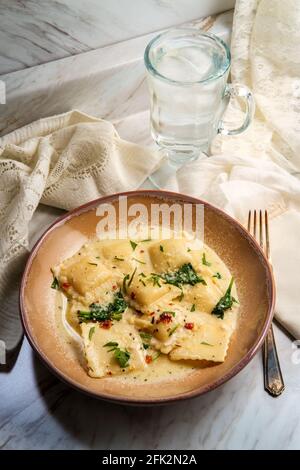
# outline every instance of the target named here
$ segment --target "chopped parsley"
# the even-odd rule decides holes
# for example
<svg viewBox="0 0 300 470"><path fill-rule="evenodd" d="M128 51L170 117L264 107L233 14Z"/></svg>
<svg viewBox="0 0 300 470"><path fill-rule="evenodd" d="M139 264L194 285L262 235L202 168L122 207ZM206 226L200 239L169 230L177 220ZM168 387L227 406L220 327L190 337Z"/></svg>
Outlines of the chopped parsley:
<svg viewBox="0 0 300 470"><path fill-rule="evenodd" d="M231 294L231 292L234 280L232 277L229 285L225 293L218 302L214 308L211 313L221 319L223 319L225 311L232 308L233 303L237 303L237 301Z"/></svg>
<svg viewBox="0 0 300 470"><path fill-rule="evenodd" d="M97 263L89 262L87 263L93 266L98 266L98 264Z"/></svg>
<svg viewBox="0 0 300 470"><path fill-rule="evenodd" d="M124 350L119 349L121 348L116 348L114 351L114 356L121 368L125 368L129 365L128 364L130 358L130 354L126 349Z"/></svg>
<svg viewBox="0 0 300 470"><path fill-rule="evenodd" d="M114 353L114 357L118 363L121 368L127 368L130 357L130 353L126 350L122 350L118 347L118 343L116 342L108 342L102 347L109 347L111 348L107 351L109 352L113 352Z"/></svg>
<svg viewBox="0 0 300 470"><path fill-rule="evenodd" d="M160 283L162 278L161 275L155 274L156 273L151 273L151 276L149 277L149 281L151 281L153 285L153 287L156 286L161 287L161 284Z"/></svg>
<svg viewBox="0 0 300 470"><path fill-rule="evenodd" d="M179 326L178 324L174 326L169 333L168 337L169 335L169 337L173 335L173 334L177 329Z"/></svg>
<svg viewBox="0 0 300 470"><path fill-rule="evenodd" d="M213 346L213 345L208 343L204 341L203 340L200 344L208 346Z"/></svg>
<svg viewBox="0 0 300 470"><path fill-rule="evenodd" d="M123 312L127 309L127 304L120 290L114 294L114 298L112 302L105 306L98 303L93 303L89 306L90 310L88 311L78 311L79 322L97 321L102 322L108 320L114 320L118 321L121 320Z"/></svg>
<svg viewBox="0 0 300 470"><path fill-rule="evenodd" d="M119 256L114 256L114 259L118 261L124 261L124 258L118 257Z"/></svg>
<svg viewBox="0 0 300 470"><path fill-rule="evenodd" d="M94 326L90 328L88 337L89 337L90 342L95 332L95 326Z"/></svg>
<svg viewBox="0 0 300 470"><path fill-rule="evenodd" d="M129 279L130 275L129 277L129 274L126 274L123 279L122 288L124 293L127 293L127 284L126 284Z"/></svg>
<svg viewBox="0 0 300 470"><path fill-rule="evenodd" d="M131 246L133 250L134 252L138 244L135 242L131 240L130 241Z"/></svg>
<svg viewBox="0 0 300 470"><path fill-rule="evenodd" d="M142 343L143 345L143 347L146 351L150 346L150 342L152 338L152 335L148 333L144 332L139 332L140 336L144 342Z"/></svg>
<svg viewBox="0 0 300 470"><path fill-rule="evenodd" d="M194 269L191 263L186 263L180 267L177 271L165 273L161 275L161 278L164 279L165 283L173 285L180 287L183 285L188 284L193 286L199 283L206 285L206 283L202 276L199 276Z"/></svg>
<svg viewBox="0 0 300 470"><path fill-rule="evenodd" d="M206 256L206 255L203 251L202 260L202 264L206 266L211 266L211 263L207 261Z"/></svg>
<svg viewBox="0 0 300 470"><path fill-rule="evenodd" d="M180 302L182 301L184 297L184 293L181 287L181 292L179 296L175 298Z"/></svg>
<svg viewBox="0 0 300 470"><path fill-rule="evenodd" d="M162 245L160 245L160 251L163 252L164 252L164 249Z"/></svg>
<svg viewBox="0 0 300 470"><path fill-rule="evenodd" d="M130 287L131 284L135 275L137 269L136 267L131 275L131 277L130 277L128 282L127 287Z"/></svg>
<svg viewBox="0 0 300 470"><path fill-rule="evenodd" d="M116 342L110 342L106 343L103 347L109 347L113 348L108 351L109 352L113 351L117 346L118 348L118 343Z"/></svg>
<svg viewBox="0 0 300 470"><path fill-rule="evenodd" d="M137 268L136 267L131 275L127 274L124 276L123 281L122 288L124 293L127 293L127 290L130 286L132 282L136 272Z"/></svg>
<svg viewBox="0 0 300 470"><path fill-rule="evenodd" d="M218 272L217 272L211 277L214 277L218 279L222 279L222 277L220 273Z"/></svg>
<svg viewBox="0 0 300 470"><path fill-rule="evenodd" d="M141 264L145 264L144 265L147 263L143 261L133 257L132 259Z"/></svg>
<svg viewBox="0 0 300 470"><path fill-rule="evenodd" d="M160 350L156 355L152 357L152 362L153 362L158 359L158 358L161 354Z"/></svg>
<svg viewBox="0 0 300 470"><path fill-rule="evenodd" d="M53 277L53 281L51 285L51 288L54 289L58 290L59 288L59 283L58 279L54 276Z"/></svg>
<svg viewBox="0 0 300 470"><path fill-rule="evenodd" d="M143 332L141 332L139 333L142 339L146 340L150 340L152 339L152 335L149 333Z"/></svg>
<svg viewBox="0 0 300 470"><path fill-rule="evenodd" d="M190 310L192 312L194 312L196 308L195 304L193 304Z"/></svg>

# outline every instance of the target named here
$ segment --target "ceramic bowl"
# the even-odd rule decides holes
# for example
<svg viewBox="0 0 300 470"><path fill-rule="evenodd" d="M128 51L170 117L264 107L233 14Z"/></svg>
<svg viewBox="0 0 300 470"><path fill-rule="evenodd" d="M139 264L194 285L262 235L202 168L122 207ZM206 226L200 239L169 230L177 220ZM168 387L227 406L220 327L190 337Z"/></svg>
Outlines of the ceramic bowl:
<svg viewBox="0 0 300 470"><path fill-rule="evenodd" d="M23 276L20 292L20 306L22 322L29 342L38 355L51 370L61 379L77 389L94 397L121 403L140 405L164 404L197 396L214 389L230 379L243 369L260 349L271 322L273 313L275 296L274 282L271 269L258 244L238 222L220 210L205 202L187 196L169 192L143 190L125 193L128 199L128 205L142 203L149 207L153 203L204 204L204 241L220 256L230 269L236 281L240 304L240 316L237 328L232 338L225 362L211 367L197 369L182 378L170 379L155 383L128 383L110 378L95 379L88 376L76 349L61 331L55 308L56 291L50 288L52 277L50 268L76 252L83 243L96 236L96 227L99 220L96 211L99 205L109 203L118 206L119 194L104 197L88 203L62 216L46 230L31 252Z"/></svg>

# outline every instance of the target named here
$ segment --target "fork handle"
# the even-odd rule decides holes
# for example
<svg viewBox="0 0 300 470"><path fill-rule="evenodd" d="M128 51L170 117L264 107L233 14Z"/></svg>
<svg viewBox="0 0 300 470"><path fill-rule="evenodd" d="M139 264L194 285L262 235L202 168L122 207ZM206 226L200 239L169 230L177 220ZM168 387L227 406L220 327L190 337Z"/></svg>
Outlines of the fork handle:
<svg viewBox="0 0 300 470"><path fill-rule="evenodd" d="M265 389L268 393L274 397L278 396L284 391L285 387L279 363L272 324L268 332L264 344L263 358L264 366L264 385Z"/></svg>

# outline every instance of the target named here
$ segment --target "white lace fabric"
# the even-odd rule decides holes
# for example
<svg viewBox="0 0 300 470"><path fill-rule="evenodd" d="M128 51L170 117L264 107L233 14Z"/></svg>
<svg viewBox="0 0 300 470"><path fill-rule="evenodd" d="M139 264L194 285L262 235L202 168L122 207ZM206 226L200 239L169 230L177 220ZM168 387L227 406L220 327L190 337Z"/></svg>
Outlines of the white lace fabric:
<svg viewBox="0 0 300 470"><path fill-rule="evenodd" d="M251 89L255 97L256 107L255 121L246 132L237 137L228 137L218 136L213 145L212 154L229 154L250 156L256 158L268 158L290 171L298 172L300 168L300 141L299 137L300 125L300 56L299 52L300 40L300 3L296 0L238 0L235 9L231 47L232 61L231 75L232 82L243 83ZM226 112L225 119L232 123L241 122L244 117L238 102L232 102Z"/></svg>
<svg viewBox="0 0 300 470"><path fill-rule="evenodd" d="M0 139L0 292L1 306L0 339L5 339L8 349L12 349L20 334L21 330L17 318L18 314L17 297L20 275L24 266L24 260L28 246L28 226L39 203L68 210L103 195L137 188L157 166L161 158L157 152L123 140L119 136L111 122L94 118L77 111L72 111L65 114L40 120L15 131Z"/></svg>

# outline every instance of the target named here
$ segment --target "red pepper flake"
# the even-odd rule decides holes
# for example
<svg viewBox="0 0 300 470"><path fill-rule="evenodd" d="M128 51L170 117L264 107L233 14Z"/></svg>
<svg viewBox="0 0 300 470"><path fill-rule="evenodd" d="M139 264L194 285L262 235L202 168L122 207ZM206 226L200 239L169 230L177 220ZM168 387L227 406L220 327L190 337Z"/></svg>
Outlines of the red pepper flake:
<svg viewBox="0 0 300 470"><path fill-rule="evenodd" d="M130 296L132 300L134 300L136 296L134 292L131 292Z"/></svg>
<svg viewBox="0 0 300 470"><path fill-rule="evenodd" d="M166 324L171 322L172 320L172 315L164 312L161 315L160 313L160 317L157 323L161 322L166 323Z"/></svg>
<svg viewBox="0 0 300 470"><path fill-rule="evenodd" d="M191 323L186 323L184 326L186 329L191 330L194 328L194 323L190 322Z"/></svg>
<svg viewBox="0 0 300 470"><path fill-rule="evenodd" d="M111 320L104 320L104 321L100 323L101 328L106 329L110 329L112 325L112 324Z"/></svg>
<svg viewBox="0 0 300 470"><path fill-rule="evenodd" d="M63 289L67 289L71 287L72 286L68 283L63 283L62 285Z"/></svg>
<svg viewBox="0 0 300 470"><path fill-rule="evenodd" d="M107 375L111 376L113 374L111 373L113 372L109 371L108 370Z"/></svg>
<svg viewBox="0 0 300 470"><path fill-rule="evenodd" d="M140 250L140 253L144 253L144 250Z"/></svg>
<svg viewBox="0 0 300 470"><path fill-rule="evenodd" d="M150 315L152 316L156 313L154 311L149 313L151 314Z"/></svg>
<svg viewBox="0 0 300 470"><path fill-rule="evenodd" d="M147 364L150 364L153 360L151 355L146 355L145 359Z"/></svg>
<svg viewBox="0 0 300 470"><path fill-rule="evenodd" d="M117 288L117 285L113 285L112 288L114 290L118 289Z"/></svg>

